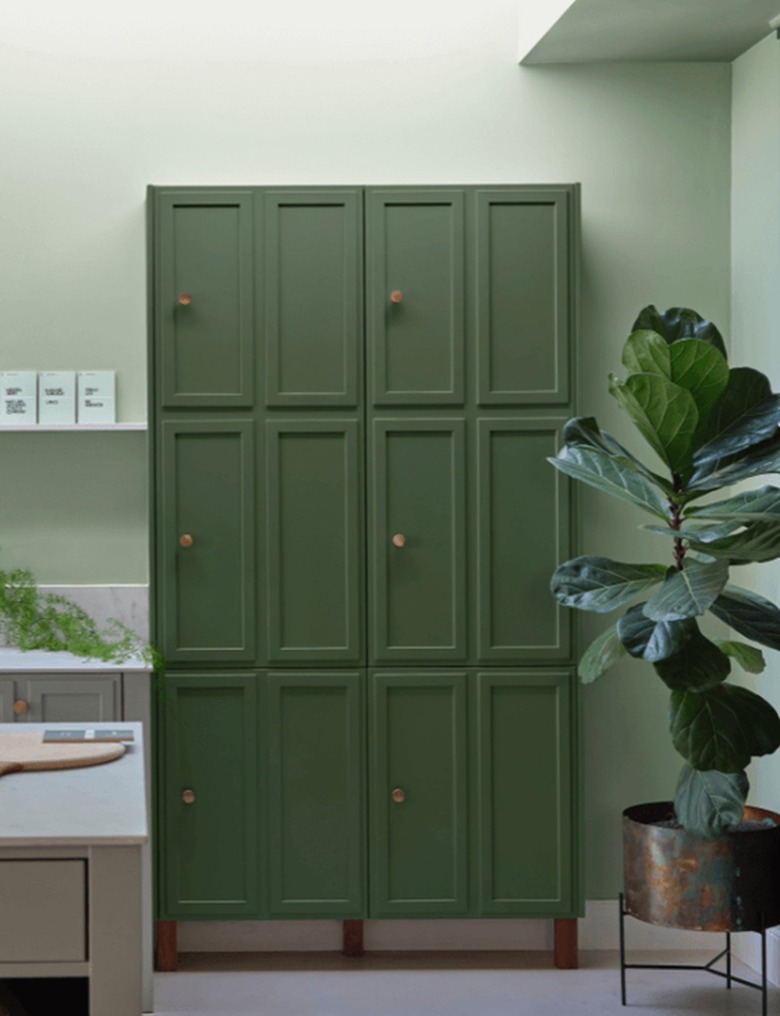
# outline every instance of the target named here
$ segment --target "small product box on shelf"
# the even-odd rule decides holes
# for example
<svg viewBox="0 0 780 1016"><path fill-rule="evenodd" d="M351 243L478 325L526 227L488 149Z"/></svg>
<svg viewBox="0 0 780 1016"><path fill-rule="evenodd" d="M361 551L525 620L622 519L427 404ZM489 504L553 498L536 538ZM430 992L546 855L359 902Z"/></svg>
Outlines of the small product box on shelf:
<svg viewBox="0 0 780 1016"><path fill-rule="evenodd" d="M78 424L103 424L116 422L116 371L80 371L78 375Z"/></svg>
<svg viewBox="0 0 780 1016"><path fill-rule="evenodd" d="M0 425L34 425L37 421L37 384L35 371L6 371L0 373Z"/></svg>
<svg viewBox="0 0 780 1016"><path fill-rule="evenodd" d="M41 371L38 375L38 422L42 425L58 425L76 424L76 378L75 371Z"/></svg>

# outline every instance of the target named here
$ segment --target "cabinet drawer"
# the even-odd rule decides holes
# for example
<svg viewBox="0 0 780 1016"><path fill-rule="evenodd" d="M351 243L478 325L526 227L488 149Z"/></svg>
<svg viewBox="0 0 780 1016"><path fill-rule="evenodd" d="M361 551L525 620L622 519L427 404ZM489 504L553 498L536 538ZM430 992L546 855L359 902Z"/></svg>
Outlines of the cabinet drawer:
<svg viewBox="0 0 780 1016"><path fill-rule="evenodd" d="M13 860L0 862L0 956L4 962L77 962L86 960L86 861L76 860Z"/></svg>

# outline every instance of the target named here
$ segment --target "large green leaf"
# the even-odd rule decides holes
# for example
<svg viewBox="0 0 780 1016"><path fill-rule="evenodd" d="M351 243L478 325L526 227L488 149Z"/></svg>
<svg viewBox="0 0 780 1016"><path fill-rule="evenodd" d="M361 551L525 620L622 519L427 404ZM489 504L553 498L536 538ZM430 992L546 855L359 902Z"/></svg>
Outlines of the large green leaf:
<svg viewBox="0 0 780 1016"><path fill-rule="evenodd" d="M586 684L591 683L603 675L621 656L625 655L625 650L617 635L617 625L613 624L594 640L584 652L579 662L578 673L582 682Z"/></svg>
<svg viewBox="0 0 780 1016"><path fill-rule="evenodd" d="M743 564L770 561L780 556L780 519L761 522L751 522L741 532L713 539L711 532L704 531L705 539L689 533L687 537L692 547L715 558L723 559L732 564Z"/></svg>
<svg viewBox="0 0 780 1016"><path fill-rule="evenodd" d="M702 506L688 507L685 512L686 518L725 520L744 522L753 520L762 521L769 517L780 518L780 488L769 485L741 493L725 500Z"/></svg>
<svg viewBox="0 0 780 1016"><path fill-rule="evenodd" d="M772 393L769 381L765 375L751 368L735 368L729 371L727 385L708 417L705 425L700 431L701 446L696 450L694 457L694 480L718 470L722 461L771 437L780 421L780 398Z"/></svg>
<svg viewBox="0 0 780 1016"><path fill-rule="evenodd" d="M722 773L716 770L700 771L685 763L680 773L674 803L677 819L684 828L694 835L710 839L716 839L742 820L744 806L749 792L749 782L745 772L731 773Z"/></svg>
<svg viewBox="0 0 780 1016"><path fill-rule="evenodd" d="M566 562L558 567L553 574L550 587L558 602L568 607L602 613L616 609L630 602L662 581L666 570L663 565L621 563L604 557L582 556Z"/></svg>
<svg viewBox="0 0 780 1016"><path fill-rule="evenodd" d="M691 543L702 545L702 552L706 553L704 548L710 541L715 541L731 534L736 530L741 528L744 524L739 521L734 521L705 526L690 525L675 529L668 526L644 525L640 527L654 533L676 539L681 539Z"/></svg>
<svg viewBox="0 0 780 1016"><path fill-rule="evenodd" d="M617 462L625 460L627 465L659 487L668 495L673 494L674 489L669 480L652 471L626 449L610 434L601 430L594 417L574 417L567 422L563 431L564 442L571 446L584 446L604 453Z"/></svg>
<svg viewBox="0 0 780 1016"><path fill-rule="evenodd" d="M690 392L659 375L649 374L631 374L625 382L610 374L610 392L630 416L642 434L674 473L685 475L689 472L692 459L693 438L698 424L699 416L695 401Z"/></svg>
<svg viewBox="0 0 780 1016"><path fill-rule="evenodd" d="M723 488L755 476L780 472L780 430L770 438L753 447L747 449L732 458L722 461L713 472L704 475L692 477L687 484L681 500L688 502L709 491Z"/></svg>
<svg viewBox="0 0 780 1016"><path fill-rule="evenodd" d="M664 500L654 486L643 476L639 474L626 462L614 459L608 455L593 449L575 446L567 446L560 451L557 457L548 459L556 468L568 475L604 492L611 494L666 520L668 513Z"/></svg>
<svg viewBox="0 0 780 1016"><path fill-rule="evenodd" d="M629 609L617 623L617 632L622 644L630 655L653 663L665 659L680 651L688 640L699 630L693 618L680 621L653 621L643 613L644 604L639 604Z"/></svg>
<svg viewBox="0 0 780 1016"><path fill-rule="evenodd" d="M703 614L709 608L726 584L728 577L728 561L716 561L708 563L691 560L681 569L670 568L663 584L656 594L644 606L645 615L655 621L678 620Z"/></svg>
<svg viewBox="0 0 780 1016"><path fill-rule="evenodd" d="M703 440L712 410L727 386L730 374L726 359L716 348L697 339L684 339L668 347L671 364L671 381L690 392L696 404L699 416L699 423L697 431L693 438L694 448Z"/></svg>
<svg viewBox="0 0 780 1016"><path fill-rule="evenodd" d="M711 321L705 319L695 311L689 308L670 308L661 314L653 304L642 309L631 330L651 330L662 336L667 343L671 344L687 338L696 338L715 347L725 358L726 350L721 333Z"/></svg>
<svg viewBox="0 0 780 1016"><path fill-rule="evenodd" d="M684 691L703 691L721 684L728 677L731 667L729 657L698 630L686 641L680 651L665 659L654 663L655 670L670 689Z"/></svg>
<svg viewBox="0 0 780 1016"><path fill-rule="evenodd" d="M746 768L752 757L773 753L780 745L780 718L775 710L766 700L744 688L724 683L714 689L699 692L672 691L670 710L670 728L674 745L678 752L696 769L736 773Z"/></svg>
<svg viewBox="0 0 780 1016"><path fill-rule="evenodd" d="M624 347L622 361L627 371L631 373L656 373L672 380L672 370L670 348L662 337L654 331L634 331L629 337Z"/></svg>
<svg viewBox="0 0 780 1016"><path fill-rule="evenodd" d="M762 673L767 665L763 652L755 647L741 642L733 641L720 641L716 644L721 651L735 660L744 671L754 674Z"/></svg>
<svg viewBox="0 0 780 1016"><path fill-rule="evenodd" d="M710 611L717 617L745 637L773 649L780 650L780 609L768 600L753 592L734 585L727 585L711 606Z"/></svg>

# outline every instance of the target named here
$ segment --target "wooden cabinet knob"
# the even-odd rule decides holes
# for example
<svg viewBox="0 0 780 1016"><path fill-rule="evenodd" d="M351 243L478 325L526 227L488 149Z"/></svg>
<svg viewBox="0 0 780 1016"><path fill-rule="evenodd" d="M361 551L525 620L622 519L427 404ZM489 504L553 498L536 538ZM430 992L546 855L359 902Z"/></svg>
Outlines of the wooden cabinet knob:
<svg viewBox="0 0 780 1016"><path fill-rule="evenodd" d="M20 716L24 715L28 712L30 707L28 702L20 699L14 702L13 707L13 711L15 715Z"/></svg>
<svg viewBox="0 0 780 1016"><path fill-rule="evenodd" d="M185 789L182 793L182 799L183 803L188 804L192 804L195 800L196 796L193 790L189 789Z"/></svg>
<svg viewBox="0 0 780 1016"><path fill-rule="evenodd" d="M192 294L188 292L181 292L178 298L179 305L184 306L189 306L192 302Z"/></svg>
<svg viewBox="0 0 780 1016"><path fill-rule="evenodd" d="M396 803L402 803L405 801L406 795L404 790L400 788L396 788L392 790L391 795L392 800Z"/></svg>
<svg viewBox="0 0 780 1016"><path fill-rule="evenodd" d="M399 290L393 290L390 295L390 299L392 303L396 304L400 304L403 300L403 292Z"/></svg>
<svg viewBox="0 0 780 1016"><path fill-rule="evenodd" d="M403 548L406 544L406 538L404 534L398 533L393 536L391 541L393 545L398 548Z"/></svg>
<svg viewBox="0 0 780 1016"><path fill-rule="evenodd" d="M184 548L188 548L193 546L194 541L193 537L189 534L184 534L180 536L179 541L180 545Z"/></svg>

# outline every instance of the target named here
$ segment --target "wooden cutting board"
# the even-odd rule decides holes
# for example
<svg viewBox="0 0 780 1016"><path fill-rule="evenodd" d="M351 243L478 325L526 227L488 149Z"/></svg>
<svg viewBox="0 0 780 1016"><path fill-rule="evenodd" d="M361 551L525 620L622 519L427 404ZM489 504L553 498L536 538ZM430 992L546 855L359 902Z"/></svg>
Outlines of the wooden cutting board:
<svg viewBox="0 0 780 1016"><path fill-rule="evenodd" d="M0 732L0 776L16 772L73 768L107 763L121 757L125 751L125 745L121 743L43 743L43 731L38 731Z"/></svg>

